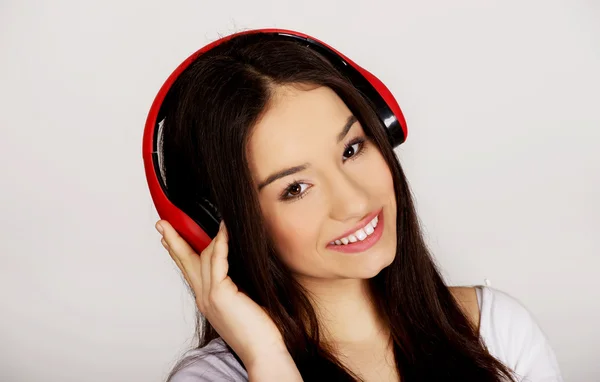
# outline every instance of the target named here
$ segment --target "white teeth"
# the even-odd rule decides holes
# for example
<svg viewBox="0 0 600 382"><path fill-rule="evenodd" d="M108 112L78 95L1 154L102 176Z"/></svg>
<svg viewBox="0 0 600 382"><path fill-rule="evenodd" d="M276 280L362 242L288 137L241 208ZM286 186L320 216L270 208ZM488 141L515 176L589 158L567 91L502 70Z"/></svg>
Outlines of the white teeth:
<svg viewBox="0 0 600 382"><path fill-rule="evenodd" d="M356 230L355 234L358 239L358 240L363 241L368 236L364 229L361 229L357 231Z"/></svg>
<svg viewBox="0 0 600 382"><path fill-rule="evenodd" d="M350 243L355 243L358 241L362 241L364 240L375 231L375 227L377 227L377 223L379 223L379 218L376 216L362 228L350 235L341 239L339 239L328 244L335 245L346 245Z"/></svg>
<svg viewBox="0 0 600 382"><path fill-rule="evenodd" d="M336 240L330 243L332 245L346 245L350 243L354 243L358 241L362 241L366 239L369 235L373 234L374 230L377 226L378 222L378 218L376 215L372 220L363 227L347 237Z"/></svg>

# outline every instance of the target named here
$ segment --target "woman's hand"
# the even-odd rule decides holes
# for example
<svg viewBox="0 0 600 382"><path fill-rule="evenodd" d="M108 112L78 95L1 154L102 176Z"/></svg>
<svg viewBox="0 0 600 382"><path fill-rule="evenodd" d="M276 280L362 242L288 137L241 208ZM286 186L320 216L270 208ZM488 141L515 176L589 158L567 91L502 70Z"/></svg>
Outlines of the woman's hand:
<svg viewBox="0 0 600 382"><path fill-rule="evenodd" d="M225 226L221 223L218 234L200 255L196 254L189 244L183 239L167 221L162 220L157 223L156 228L163 236L162 243L183 274L186 281L193 291L198 308L223 339L238 355L246 367L250 377L256 371L263 377L267 377L274 372L273 368L278 368L277 363L287 365L286 370L277 374L278 377L285 376L286 380L302 380L287 350L280 332L268 314L255 302L239 290L228 275L228 236Z"/></svg>

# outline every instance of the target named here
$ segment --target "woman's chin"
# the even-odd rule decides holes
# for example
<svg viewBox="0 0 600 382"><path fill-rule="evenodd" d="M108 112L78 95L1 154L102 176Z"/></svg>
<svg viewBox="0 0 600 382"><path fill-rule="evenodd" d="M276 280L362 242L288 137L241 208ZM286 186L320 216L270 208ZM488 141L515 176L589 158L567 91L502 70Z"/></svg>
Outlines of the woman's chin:
<svg viewBox="0 0 600 382"><path fill-rule="evenodd" d="M394 255L379 256L375 255L371 259L367 259L367 261L361 261L353 270L351 278L365 279L369 279L374 277L378 275L381 271L387 267L392 263L394 259Z"/></svg>

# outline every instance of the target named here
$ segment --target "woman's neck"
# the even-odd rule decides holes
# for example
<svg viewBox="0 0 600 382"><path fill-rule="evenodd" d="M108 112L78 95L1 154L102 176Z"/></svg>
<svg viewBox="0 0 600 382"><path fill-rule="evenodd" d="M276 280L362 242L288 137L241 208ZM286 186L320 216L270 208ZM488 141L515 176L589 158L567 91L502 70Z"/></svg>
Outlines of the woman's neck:
<svg viewBox="0 0 600 382"><path fill-rule="evenodd" d="M354 279L344 279L342 280L303 280L302 284L310 293L318 319L323 342L338 345L352 345L390 337L388 329L379 316L378 312L371 299L368 280Z"/></svg>

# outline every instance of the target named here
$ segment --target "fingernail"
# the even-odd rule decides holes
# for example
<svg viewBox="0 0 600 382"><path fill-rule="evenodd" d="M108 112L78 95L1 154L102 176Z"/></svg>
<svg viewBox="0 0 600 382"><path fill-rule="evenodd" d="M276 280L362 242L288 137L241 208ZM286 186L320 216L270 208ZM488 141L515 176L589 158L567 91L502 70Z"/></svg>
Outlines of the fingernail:
<svg viewBox="0 0 600 382"><path fill-rule="evenodd" d="M219 230L222 230L224 226L224 222L222 219L219 226Z"/></svg>
<svg viewBox="0 0 600 382"><path fill-rule="evenodd" d="M163 234L164 230L163 232L163 227L158 223L157 222L156 227L157 231L162 234Z"/></svg>

